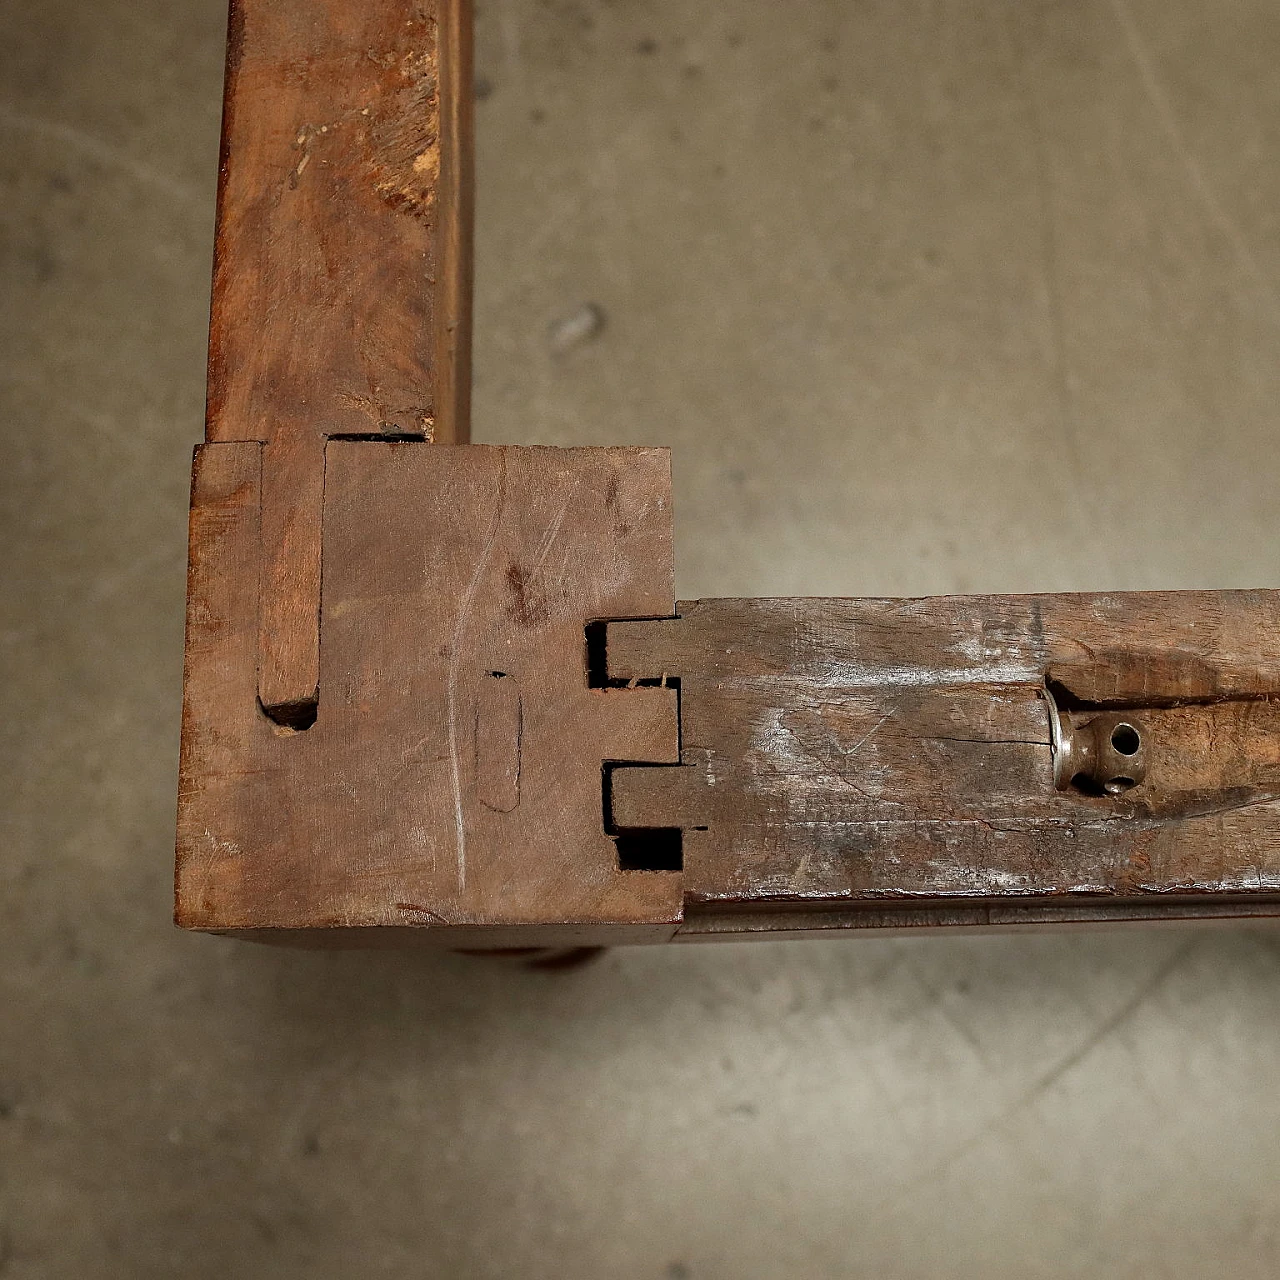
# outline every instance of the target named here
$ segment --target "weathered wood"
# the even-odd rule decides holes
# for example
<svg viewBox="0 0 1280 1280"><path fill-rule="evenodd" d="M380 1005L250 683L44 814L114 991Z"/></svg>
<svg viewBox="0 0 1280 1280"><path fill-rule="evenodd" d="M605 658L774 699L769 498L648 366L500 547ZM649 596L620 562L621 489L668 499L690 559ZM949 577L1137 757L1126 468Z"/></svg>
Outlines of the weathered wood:
<svg viewBox="0 0 1280 1280"><path fill-rule="evenodd" d="M207 440L262 442L262 579L259 695L282 719L299 718L315 702L319 677L320 518L326 438L344 434L407 433L442 442L465 441L468 435L471 184L470 12L467 0L416 0L410 4L344 4L334 0L232 0L211 322Z"/></svg>
<svg viewBox="0 0 1280 1280"><path fill-rule="evenodd" d="M608 676L617 681L678 676L681 693L682 768L615 770L611 807L618 825L683 827L687 930L698 915L778 906L838 910L950 900L998 904L1026 898L1087 905L1204 896L1253 901L1280 894L1280 701L1280 592L1204 592L1143 595L943 598L927 600L715 600L680 605L678 620L611 623L607 635ZM1149 772L1142 784L1118 796L1054 788L1046 680L1077 718L1088 719L1090 705L1134 708L1144 727Z"/></svg>
<svg viewBox="0 0 1280 1280"><path fill-rule="evenodd" d="M666 614L673 608L669 456L664 450L461 447L333 441L328 444L324 509L324 578L320 660L323 697L313 726L294 732L267 719L254 700L258 582L252 571L258 534L258 444L214 444L199 451L194 482L177 881L177 919L188 928L272 933L363 930L371 943L415 933L431 942L463 946L572 945L669 938L680 918L680 876L667 871L623 871L603 820L602 766L606 760L673 762L678 758L675 690L591 688L588 684L586 626L593 618Z"/></svg>
<svg viewBox="0 0 1280 1280"><path fill-rule="evenodd" d="M661 451L439 447L468 439L471 260L471 38L469 0L343 5L334 0L232 0L205 435L194 466L176 901L179 924L304 945L397 945L408 940L486 949L829 932L1242 918L1280 915L1280 592L1241 592L909 600L701 601L672 614L671 481ZM1121 749L1118 726L1141 741Z"/></svg>

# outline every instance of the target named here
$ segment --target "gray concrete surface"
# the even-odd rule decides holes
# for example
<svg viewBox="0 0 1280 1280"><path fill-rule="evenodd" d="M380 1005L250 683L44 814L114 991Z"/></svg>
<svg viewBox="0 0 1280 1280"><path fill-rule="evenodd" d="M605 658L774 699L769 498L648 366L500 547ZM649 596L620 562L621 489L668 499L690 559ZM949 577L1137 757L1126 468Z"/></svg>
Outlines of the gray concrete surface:
<svg viewBox="0 0 1280 1280"><path fill-rule="evenodd" d="M0 718L0 1277L657 1277L1274 1277L1279 1267L1280 935L1237 929L1040 937L943 938L620 952L573 976L535 975L453 957L291 954L176 934L168 924L189 446L199 436L223 22L219 0L0 1L0 323L3 703ZM1264 0L933 0L923 3L482 0L476 438L495 442L668 443L675 447L682 595L1280 585L1276 567L1280 296L1280 13Z"/></svg>

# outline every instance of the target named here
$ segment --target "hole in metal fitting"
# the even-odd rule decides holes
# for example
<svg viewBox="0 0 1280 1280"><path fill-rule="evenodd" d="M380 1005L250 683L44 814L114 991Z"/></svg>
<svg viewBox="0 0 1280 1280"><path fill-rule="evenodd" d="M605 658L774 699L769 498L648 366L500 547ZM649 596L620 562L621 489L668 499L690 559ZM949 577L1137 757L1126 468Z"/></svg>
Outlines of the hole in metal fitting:
<svg viewBox="0 0 1280 1280"><path fill-rule="evenodd" d="M1117 776L1107 781L1104 785L1104 790L1109 794L1116 795L1128 790L1136 785L1136 781L1132 778L1121 776Z"/></svg>
<svg viewBox="0 0 1280 1280"><path fill-rule="evenodd" d="M1137 753L1141 745L1141 738L1137 730L1131 725L1122 723L1115 727L1111 735L1111 744L1116 751L1122 755L1131 756ZM1133 781L1128 779L1119 779L1115 781L1124 781L1128 787L1134 785Z"/></svg>

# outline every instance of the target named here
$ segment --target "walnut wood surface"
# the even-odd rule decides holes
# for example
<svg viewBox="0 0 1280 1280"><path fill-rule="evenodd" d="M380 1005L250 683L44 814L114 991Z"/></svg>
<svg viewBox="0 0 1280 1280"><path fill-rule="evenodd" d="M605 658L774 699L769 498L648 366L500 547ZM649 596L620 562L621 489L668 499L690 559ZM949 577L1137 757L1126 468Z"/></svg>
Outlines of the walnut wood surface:
<svg viewBox="0 0 1280 1280"><path fill-rule="evenodd" d="M347 4L332 0L232 0L215 257L206 439L262 442L262 578L259 692L265 706L285 709L314 702L319 676L320 519L325 440L334 435L408 431L441 442L466 441L468 433L471 248L471 29L467 0Z"/></svg>
<svg viewBox="0 0 1280 1280"><path fill-rule="evenodd" d="M669 455L663 450L464 447L333 441L327 449L321 661L322 698L316 723L300 733L271 722L255 700L258 508L262 445L229 443L202 446L194 472L177 882L177 919L187 927L252 932L389 928L381 943L415 932L432 942L468 946L555 945L664 939L673 933L681 908L679 872L619 870L617 847L604 830L603 761L677 761L675 690L589 688L585 631L593 618L666 614L673 608Z"/></svg>
<svg viewBox="0 0 1280 1280"><path fill-rule="evenodd" d="M1137 918L1145 913L1113 905L1157 901L1168 915L1174 898L1254 901L1280 895L1280 635L1280 593L1204 592L1137 595L943 598L926 600L713 600L679 605L678 620L609 624L608 675L621 681L667 674L681 681L682 768L615 771L612 812L620 826L673 825L683 827L687 929L695 929L697 912L724 914L769 909L895 909L936 902L998 906L1021 900L1072 905L1061 918ZM1133 707L1145 726L1150 769L1145 783L1119 796L1055 790L1045 679L1086 716L1090 705Z"/></svg>

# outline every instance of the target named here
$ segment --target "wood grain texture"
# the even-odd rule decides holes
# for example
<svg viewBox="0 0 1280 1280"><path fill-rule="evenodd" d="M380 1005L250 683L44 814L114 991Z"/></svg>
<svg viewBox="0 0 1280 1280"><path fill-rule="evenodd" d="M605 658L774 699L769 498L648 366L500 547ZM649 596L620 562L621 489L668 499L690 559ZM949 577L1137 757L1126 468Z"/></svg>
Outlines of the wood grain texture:
<svg viewBox="0 0 1280 1280"><path fill-rule="evenodd" d="M465 0L344 4L331 0L232 0L212 304L207 441L258 441L263 443L260 697L271 709L304 706L317 698L321 510L325 440L332 435L395 432L446 442L467 440L470 378L471 172L470 9Z"/></svg>
<svg viewBox="0 0 1280 1280"><path fill-rule="evenodd" d="M177 883L177 920L186 927L287 937L386 943L413 937L447 945L505 947L661 940L672 934L682 911L679 873L620 871L616 845L605 833L602 771L605 760L676 762L677 720L674 690L589 688L585 628L594 618L667 614L673 608L669 456L663 450L461 447L333 441L326 453L320 715L304 733L269 721L254 699L258 581L251 571L258 535L258 444L214 444L199 450L194 478Z"/></svg>
<svg viewBox="0 0 1280 1280"><path fill-rule="evenodd" d="M892 911L932 903L973 904L977 911L1021 901L1066 904L1060 918L1137 918L1145 913L1113 904L1162 901L1153 914L1188 914L1174 899L1254 903L1280 896L1280 598L1273 592L1205 592L1138 595L944 598L925 600L714 600L679 605L678 620L609 624L608 676L621 682L665 673L681 681L682 768L615 771L612 808L620 825L674 824L684 828L687 930L699 917L765 910ZM1045 679L1086 719L1092 706L1140 708L1150 766L1144 783L1119 797L1054 789Z"/></svg>

